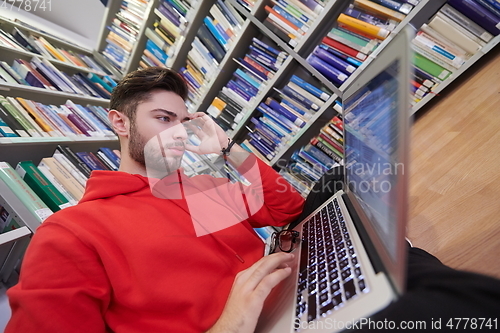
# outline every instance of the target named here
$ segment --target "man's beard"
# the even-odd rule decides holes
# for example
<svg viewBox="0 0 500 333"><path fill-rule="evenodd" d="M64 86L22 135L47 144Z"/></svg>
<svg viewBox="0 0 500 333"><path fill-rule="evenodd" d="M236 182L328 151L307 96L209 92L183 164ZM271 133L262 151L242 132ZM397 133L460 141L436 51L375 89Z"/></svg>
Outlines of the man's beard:
<svg viewBox="0 0 500 333"><path fill-rule="evenodd" d="M185 146L182 142L166 145L160 141L161 134L156 135L148 140L139 132L135 123L132 123L130 130L129 153L130 157L135 161L141 164L146 170L149 177L162 178L175 171L181 167L182 156L163 156L168 153L168 148L172 146Z"/></svg>

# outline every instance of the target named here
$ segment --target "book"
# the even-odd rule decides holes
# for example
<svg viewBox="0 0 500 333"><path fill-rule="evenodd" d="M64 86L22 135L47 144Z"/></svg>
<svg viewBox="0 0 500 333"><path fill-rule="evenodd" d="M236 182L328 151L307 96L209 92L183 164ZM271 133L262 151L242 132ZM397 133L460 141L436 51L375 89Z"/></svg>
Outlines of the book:
<svg viewBox="0 0 500 333"><path fill-rule="evenodd" d="M57 136L57 134L51 126L47 122L44 117L41 116L38 111L32 108L32 104L29 103L29 101L19 97L17 97L16 100L24 109L31 119L33 119L36 123L41 131L40 134L45 137L50 136Z"/></svg>
<svg viewBox="0 0 500 333"><path fill-rule="evenodd" d="M493 35L487 31L482 27L467 16L463 14L448 4L445 4L440 10L443 14L447 16L458 24L459 24L469 31L483 40L483 41L488 42L493 38Z"/></svg>
<svg viewBox="0 0 500 333"><path fill-rule="evenodd" d="M458 57L452 56L452 58L447 54L443 54L435 49L438 48L433 48L426 44L420 40L416 39L412 41L412 49L416 52L418 52L434 62L451 71L459 68L465 63L465 59Z"/></svg>
<svg viewBox="0 0 500 333"><path fill-rule="evenodd" d="M497 0L474 0L475 2L479 4L486 9L492 13L498 18L500 19L500 9L496 9L498 8L495 6L500 6L500 4L495 1Z"/></svg>
<svg viewBox="0 0 500 333"><path fill-rule="evenodd" d="M389 0L369 0L393 10L400 12L405 15L409 14L413 7L411 4L399 1Z"/></svg>
<svg viewBox="0 0 500 333"><path fill-rule="evenodd" d="M310 93L299 85L291 81L287 83L286 87L288 87L288 89L282 89L283 92L288 94L288 90L294 91L294 95L298 94L302 100L303 97L306 101L309 101L318 106L321 108L325 103L323 100ZM304 114L307 118L311 118L312 113L307 112L309 113ZM292 96L292 98L297 98L293 96Z"/></svg>
<svg viewBox="0 0 500 333"><path fill-rule="evenodd" d="M300 35L304 35L305 31L300 27L293 23L285 17L283 16L272 8L268 6L263 7L268 14L268 17L272 20L278 22L279 20L279 25L284 27L284 29L297 36ZM286 27L284 26L282 25L286 25Z"/></svg>
<svg viewBox="0 0 500 333"><path fill-rule="evenodd" d="M403 20L406 16L406 15L402 13L384 6L369 0L355 0L354 5L364 9L366 9L380 15L390 18L399 22Z"/></svg>
<svg viewBox="0 0 500 333"><path fill-rule="evenodd" d="M361 33L367 34L375 38L383 40L390 34L390 31L384 28L381 28L377 26L367 23L363 21L341 13L338 18L338 22L344 25L351 27L353 30L363 32Z"/></svg>
<svg viewBox="0 0 500 333"><path fill-rule="evenodd" d="M18 163L15 169L16 171L21 177L46 204L54 213L59 210L70 206L69 202L43 174L31 161L23 161Z"/></svg>
<svg viewBox="0 0 500 333"><path fill-rule="evenodd" d="M26 137L30 136L25 128L20 123L19 115L15 112L14 114L7 109L4 104L9 102L2 100L3 96L0 99L0 118L2 118L3 125L6 129L7 133L12 133L6 136Z"/></svg>
<svg viewBox="0 0 500 333"><path fill-rule="evenodd" d="M52 173L49 168L48 168L42 163L40 163L37 167L38 169L48 180L68 201L68 206L73 206L77 204L77 200L73 196L66 188Z"/></svg>
<svg viewBox="0 0 500 333"><path fill-rule="evenodd" d="M344 73L349 76L351 74L358 68L354 66L353 66L348 63L337 57L333 54L318 46L314 49L314 50L312 54L324 61L330 65L336 68Z"/></svg>
<svg viewBox="0 0 500 333"><path fill-rule="evenodd" d="M218 63L222 62L226 52L215 38L204 24L201 24L198 30L197 35L201 41L214 57Z"/></svg>
<svg viewBox="0 0 500 333"><path fill-rule="evenodd" d="M116 165L110 160L101 152L100 151L94 154L94 155L102 164L106 166L106 168L110 170L117 171L119 166L120 165Z"/></svg>
<svg viewBox="0 0 500 333"><path fill-rule="evenodd" d="M292 47L298 46L298 42L295 35L289 33L274 22L268 18L266 18L263 23L266 28L267 28L273 33Z"/></svg>
<svg viewBox="0 0 500 333"><path fill-rule="evenodd" d="M43 167L50 171L52 174L77 201L81 199L84 192L84 188L71 173L70 171L66 170L62 164L53 157L46 157L41 160L39 167Z"/></svg>
<svg viewBox="0 0 500 333"><path fill-rule="evenodd" d="M483 46L469 37L471 36L464 35L463 30L460 30L454 22L438 12L434 17L428 24L428 26L452 41L458 45L470 54L474 54L478 52Z"/></svg>
<svg viewBox="0 0 500 333"><path fill-rule="evenodd" d="M361 36L353 33L350 31L340 28L332 28L327 36L332 39L339 41L341 43L357 50L360 52L368 54L375 50L379 43L377 39L371 39L367 40L366 38L361 38Z"/></svg>
<svg viewBox="0 0 500 333"><path fill-rule="evenodd" d="M298 85L305 90L324 101L326 101L330 98L331 94L326 92L307 82L295 75L292 75L290 81Z"/></svg>
<svg viewBox="0 0 500 333"><path fill-rule="evenodd" d="M367 55L363 53L349 47L339 42L328 37L324 37L322 40L322 43L333 48L338 50L344 53L363 61L367 58Z"/></svg>
<svg viewBox="0 0 500 333"><path fill-rule="evenodd" d="M334 55L339 58L356 67L357 67L361 66L363 62L350 56L349 55L334 48L325 44L321 44L317 46L323 49Z"/></svg>
<svg viewBox="0 0 500 333"><path fill-rule="evenodd" d="M15 131L13 131L1 117L1 114L0 117L0 137L19 137L19 135L17 135Z"/></svg>
<svg viewBox="0 0 500 333"><path fill-rule="evenodd" d="M368 11L362 9L357 7L355 7L351 4L343 13L347 15L378 27L383 28L389 31L393 31L398 24L398 22L394 20L381 17Z"/></svg>
<svg viewBox="0 0 500 333"><path fill-rule="evenodd" d="M485 29L490 33L495 36L500 34L500 27L498 17L487 9L482 6L477 2L472 0L449 0L447 3L454 8L471 19L476 23Z"/></svg>
<svg viewBox="0 0 500 333"><path fill-rule="evenodd" d="M26 183L12 167L11 165L6 162L0 162L0 178L15 195L19 198L22 203L30 212L36 220L41 223L49 216L53 213L48 207ZM30 224L30 228L34 231L34 228Z"/></svg>
<svg viewBox="0 0 500 333"><path fill-rule="evenodd" d="M75 152L76 156L80 159L80 161L84 163L89 169L94 170L106 170L108 169L104 166L103 166L101 162L96 159L94 155L89 152Z"/></svg>
<svg viewBox="0 0 500 333"><path fill-rule="evenodd" d="M414 53L414 64L415 66L432 75L435 76L441 80L445 80L447 78L451 75L450 71L435 63L418 53Z"/></svg>
<svg viewBox="0 0 500 333"><path fill-rule="evenodd" d="M228 39L227 39L218 31L210 17L205 17L203 21L203 23L218 43L223 49L226 53L229 49Z"/></svg>
<svg viewBox="0 0 500 333"><path fill-rule="evenodd" d="M276 101L271 98L267 98L265 102L266 105L271 109L278 112L289 120L295 125L299 127L303 127L305 125L306 121L303 117L299 116L298 116L292 112L291 112L286 108L282 106Z"/></svg>
<svg viewBox="0 0 500 333"><path fill-rule="evenodd" d="M87 178L89 178L92 170L86 164L81 161L72 149L68 146L57 145L56 152L60 153L72 164Z"/></svg>
<svg viewBox="0 0 500 333"><path fill-rule="evenodd" d="M329 80L333 83L339 86L343 84L347 80L348 76L344 73L338 70L313 54L311 54L306 59L308 63L316 69L322 74Z"/></svg>

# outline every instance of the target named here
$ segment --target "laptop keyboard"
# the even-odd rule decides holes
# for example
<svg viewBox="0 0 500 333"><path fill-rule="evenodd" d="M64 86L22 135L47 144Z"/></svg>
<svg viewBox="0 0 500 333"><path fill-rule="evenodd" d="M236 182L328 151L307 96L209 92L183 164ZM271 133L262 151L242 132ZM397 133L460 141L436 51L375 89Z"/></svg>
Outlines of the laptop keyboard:
<svg viewBox="0 0 500 333"><path fill-rule="evenodd" d="M341 307L361 293L369 292L361 268L337 199L334 199L304 224L302 235L302 246L300 258L298 290L296 310L296 317L301 321L305 314L308 322L312 321Z"/></svg>

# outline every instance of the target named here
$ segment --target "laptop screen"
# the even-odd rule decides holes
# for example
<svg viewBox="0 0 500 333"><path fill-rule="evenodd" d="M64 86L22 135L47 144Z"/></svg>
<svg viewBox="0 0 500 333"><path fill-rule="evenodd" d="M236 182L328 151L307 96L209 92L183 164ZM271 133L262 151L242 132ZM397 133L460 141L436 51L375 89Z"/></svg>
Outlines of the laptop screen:
<svg viewBox="0 0 500 333"><path fill-rule="evenodd" d="M348 99L344 101L345 141L345 158L346 180L350 190L362 208L373 228L377 233L392 260L396 262L397 252L397 208L397 175L405 172L403 163L398 163L398 110L401 91L399 88L398 75L400 68L400 61L396 60L388 66Z"/></svg>

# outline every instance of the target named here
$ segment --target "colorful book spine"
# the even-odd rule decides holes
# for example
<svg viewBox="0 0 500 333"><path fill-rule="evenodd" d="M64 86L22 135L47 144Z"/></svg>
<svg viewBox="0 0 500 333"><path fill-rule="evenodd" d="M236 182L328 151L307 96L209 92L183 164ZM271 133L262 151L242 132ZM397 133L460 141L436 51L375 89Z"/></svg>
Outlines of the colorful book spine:
<svg viewBox="0 0 500 333"><path fill-rule="evenodd" d="M66 207L70 206L68 201L46 177L40 171L31 161L21 161L17 166L15 170L21 177L46 204L51 210L55 212Z"/></svg>
<svg viewBox="0 0 500 333"><path fill-rule="evenodd" d="M397 21L399 22L405 19L406 15L402 13L379 4L369 0L355 0L354 5L359 7L370 11L383 16L383 17L387 17Z"/></svg>
<svg viewBox="0 0 500 333"><path fill-rule="evenodd" d="M414 62L415 66L432 75L440 79L440 80L444 80L450 76L451 72L442 67L435 63L418 53L414 53Z"/></svg>
<svg viewBox="0 0 500 333"><path fill-rule="evenodd" d="M495 36L500 34L500 25L499 18L494 14L487 9L482 6L477 2L472 0L449 0L448 4L456 9L471 19L485 29L490 33Z"/></svg>
<svg viewBox="0 0 500 333"><path fill-rule="evenodd" d="M384 28L379 27L365 22L342 13L339 15L338 20L339 23L348 26L354 30L359 31L363 33L379 39L384 40L390 33L390 31Z"/></svg>
<svg viewBox="0 0 500 333"><path fill-rule="evenodd" d="M48 207L18 174L7 162L0 162L0 178L16 195L26 207L40 223L53 213Z"/></svg>
<svg viewBox="0 0 500 333"><path fill-rule="evenodd" d="M329 80L335 84L339 86L343 84L347 80L348 76L344 73L331 66L327 63L316 56L312 54L307 58L307 62L316 69L322 74Z"/></svg>

